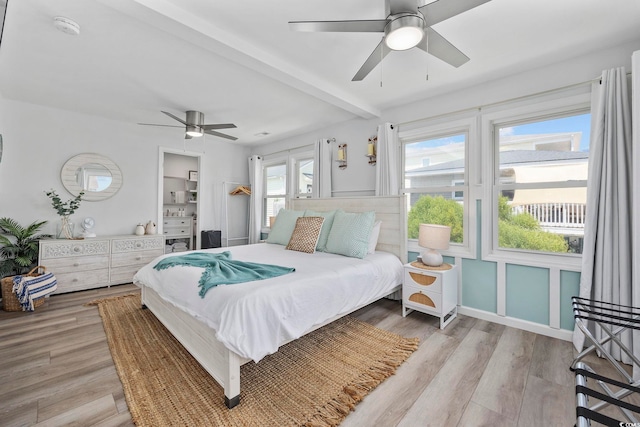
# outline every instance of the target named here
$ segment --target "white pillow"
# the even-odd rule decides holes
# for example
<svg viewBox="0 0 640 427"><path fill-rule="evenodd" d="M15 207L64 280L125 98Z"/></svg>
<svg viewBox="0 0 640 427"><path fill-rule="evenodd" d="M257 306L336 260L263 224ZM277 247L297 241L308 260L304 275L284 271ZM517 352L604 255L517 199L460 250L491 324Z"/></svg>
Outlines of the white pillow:
<svg viewBox="0 0 640 427"><path fill-rule="evenodd" d="M377 245L378 240L381 226L381 221L376 221L372 229L371 234L369 238L368 252L366 253L370 254L375 253L375 249Z"/></svg>

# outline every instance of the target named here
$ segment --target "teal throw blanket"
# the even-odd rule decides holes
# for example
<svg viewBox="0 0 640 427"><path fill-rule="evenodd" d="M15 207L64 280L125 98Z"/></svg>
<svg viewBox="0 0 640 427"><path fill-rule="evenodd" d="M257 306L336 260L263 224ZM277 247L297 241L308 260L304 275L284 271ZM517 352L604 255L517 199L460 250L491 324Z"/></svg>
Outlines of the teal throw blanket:
<svg viewBox="0 0 640 427"><path fill-rule="evenodd" d="M295 271L295 268L285 267L275 265L263 264L232 260L230 251L226 251L221 253L211 253L195 252L183 255L165 258L159 261L153 268L159 271L165 269L176 266L190 266L203 268L205 269L199 281L200 290L199 295L203 298L208 290L220 284L234 284L277 277Z"/></svg>

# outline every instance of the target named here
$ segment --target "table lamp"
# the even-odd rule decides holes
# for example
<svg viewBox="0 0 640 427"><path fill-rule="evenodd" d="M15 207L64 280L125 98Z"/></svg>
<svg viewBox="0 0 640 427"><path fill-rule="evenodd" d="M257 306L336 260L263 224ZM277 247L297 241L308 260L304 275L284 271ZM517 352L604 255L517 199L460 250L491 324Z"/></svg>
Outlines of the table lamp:
<svg viewBox="0 0 640 427"><path fill-rule="evenodd" d="M422 263L428 266L436 267L443 265L443 257L437 250L445 250L449 248L451 227L447 226L432 224L420 224L419 231L419 237L418 242L419 246L426 248L421 255Z"/></svg>

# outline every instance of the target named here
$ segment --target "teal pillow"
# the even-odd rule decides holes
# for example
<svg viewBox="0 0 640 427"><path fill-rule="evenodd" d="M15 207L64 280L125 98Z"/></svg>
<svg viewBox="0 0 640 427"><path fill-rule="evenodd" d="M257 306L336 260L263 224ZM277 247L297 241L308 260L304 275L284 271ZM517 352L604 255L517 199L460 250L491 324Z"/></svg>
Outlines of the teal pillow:
<svg viewBox="0 0 640 427"><path fill-rule="evenodd" d="M313 216L316 217L323 217L324 220L318 241L316 245L316 250L319 251L326 252L326 246L330 231L332 227L333 222L336 211L319 212L308 210L306 210L304 216L309 217Z"/></svg>
<svg viewBox="0 0 640 427"><path fill-rule="evenodd" d="M355 213L347 213L339 209L335 214L332 226L328 238L326 246L326 252L358 258L363 258L367 255L370 235L375 221L375 212Z"/></svg>
<svg viewBox="0 0 640 427"><path fill-rule="evenodd" d="M271 229L268 237L266 241L267 243L271 243L283 245L287 245L288 244L295 227L297 219L303 216L305 211L297 211L285 209L281 209L276 218L274 225Z"/></svg>

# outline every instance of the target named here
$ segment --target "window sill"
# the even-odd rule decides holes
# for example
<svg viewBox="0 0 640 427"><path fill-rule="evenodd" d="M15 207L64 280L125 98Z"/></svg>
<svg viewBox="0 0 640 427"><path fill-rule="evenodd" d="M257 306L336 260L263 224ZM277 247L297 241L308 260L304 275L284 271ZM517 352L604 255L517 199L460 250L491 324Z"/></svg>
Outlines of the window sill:
<svg viewBox="0 0 640 427"><path fill-rule="evenodd" d="M483 260L487 261L500 262L511 264L543 268L557 268L566 271L570 271L581 272L582 260L581 255L559 255L528 252L522 252L501 250L491 253L483 254Z"/></svg>

